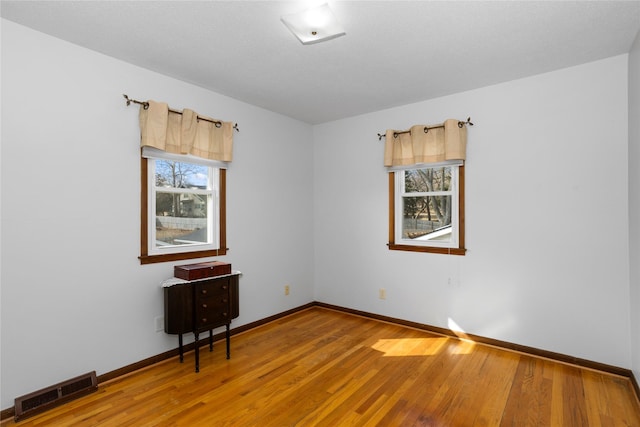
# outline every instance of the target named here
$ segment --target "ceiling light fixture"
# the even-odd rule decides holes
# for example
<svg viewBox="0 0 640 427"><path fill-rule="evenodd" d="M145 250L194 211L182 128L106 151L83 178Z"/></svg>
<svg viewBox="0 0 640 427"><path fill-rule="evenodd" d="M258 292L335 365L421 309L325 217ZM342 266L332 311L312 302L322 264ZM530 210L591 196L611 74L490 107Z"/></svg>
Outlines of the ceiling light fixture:
<svg viewBox="0 0 640 427"><path fill-rule="evenodd" d="M332 39L346 34L343 28L327 4L321 6L303 11L295 14L285 15L281 17L282 21L296 37L300 40L303 45L312 44Z"/></svg>

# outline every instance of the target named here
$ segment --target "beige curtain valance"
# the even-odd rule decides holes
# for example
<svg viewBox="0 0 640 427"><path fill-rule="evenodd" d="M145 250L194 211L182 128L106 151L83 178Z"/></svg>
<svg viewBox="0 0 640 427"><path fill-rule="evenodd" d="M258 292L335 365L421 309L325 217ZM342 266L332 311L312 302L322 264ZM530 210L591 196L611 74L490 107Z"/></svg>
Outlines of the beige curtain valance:
<svg viewBox="0 0 640 427"><path fill-rule="evenodd" d="M449 119L440 125L414 125L409 131L387 130L385 139L384 166L389 167L406 166L425 163L436 163L454 160L464 161L466 157L467 130L465 123L455 119Z"/></svg>
<svg viewBox="0 0 640 427"><path fill-rule="evenodd" d="M152 147L172 154L189 154L206 159L227 162L232 161L233 135L234 123L218 121L202 116L191 110L185 109L180 113L172 112L166 103L146 101L147 108L141 104L139 118L141 133L141 147Z"/></svg>

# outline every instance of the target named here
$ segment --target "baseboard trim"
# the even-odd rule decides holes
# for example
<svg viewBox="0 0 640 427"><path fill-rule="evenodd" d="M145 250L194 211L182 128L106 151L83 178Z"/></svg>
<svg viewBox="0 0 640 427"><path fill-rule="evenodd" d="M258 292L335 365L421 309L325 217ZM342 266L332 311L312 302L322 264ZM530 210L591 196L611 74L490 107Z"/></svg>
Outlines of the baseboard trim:
<svg viewBox="0 0 640 427"><path fill-rule="evenodd" d="M470 334L466 334L466 338L472 341L500 348L535 356L628 378L631 382L637 398L640 402L640 387L632 371L627 369L575 357L563 354ZM304 310L314 307L319 307L336 311L409 327L430 332L449 337L459 339L455 333L448 329L367 312L343 307L321 302L314 301L292 309L234 328L230 332L232 336L258 327ZM179 355L179 349L176 348L165 352L101 375L97 377L98 385L114 379L119 378L139 370ZM15 406L0 411L0 422L15 416ZM195 342L184 345L184 353L195 349ZM214 341L224 340L226 335L222 332L214 335ZM208 340L200 340L200 346L208 346Z"/></svg>
<svg viewBox="0 0 640 427"><path fill-rule="evenodd" d="M15 407L11 407L0 411L0 423L1 423L10 418L16 417L15 416Z"/></svg>

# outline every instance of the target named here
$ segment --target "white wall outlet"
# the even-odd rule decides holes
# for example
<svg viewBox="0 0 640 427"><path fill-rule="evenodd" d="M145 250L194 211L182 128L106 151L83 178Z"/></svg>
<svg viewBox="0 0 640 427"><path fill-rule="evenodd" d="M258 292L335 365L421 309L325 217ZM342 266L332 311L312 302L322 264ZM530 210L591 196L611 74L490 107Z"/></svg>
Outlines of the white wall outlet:
<svg viewBox="0 0 640 427"><path fill-rule="evenodd" d="M382 288L380 288L379 291L379 299L386 299L386 289Z"/></svg>
<svg viewBox="0 0 640 427"><path fill-rule="evenodd" d="M290 285L286 285L284 286L284 290L285 296L286 296L290 294Z"/></svg>
<svg viewBox="0 0 640 427"><path fill-rule="evenodd" d="M154 318L155 326L155 331L158 332L163 332L164 330L164 316L158 316Z"/></svg>

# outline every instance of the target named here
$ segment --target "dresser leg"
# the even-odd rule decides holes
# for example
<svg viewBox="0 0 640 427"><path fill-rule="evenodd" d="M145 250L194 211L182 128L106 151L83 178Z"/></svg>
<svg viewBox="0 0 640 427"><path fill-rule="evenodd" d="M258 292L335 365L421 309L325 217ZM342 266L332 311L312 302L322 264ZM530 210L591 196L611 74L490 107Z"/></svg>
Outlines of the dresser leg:
<svg viewBox="0 0 640 427"><path fill-rule="evenodd" d="M179 335L179 357L180 363L183 363L183 337L181 332Z"/></svg>
<svg viewBox="0 0 640 427"><path fill-rule="evenodd" d="M211 353L213 350L213 334L211 328L209 331L209 347Z"/></svg>
<svg viewBox="0 0 640 427"><path fill-rule="evenodd" d="M230 359L230 324L227 324L226 327L226 343L227 359Z"/></svg>
<svg viewBox="0 0 640 427"><path fill-rule="evenodd" d="M195 372L198 373L199 371L199 334L196 330L196 332L194 332L195 338Z"/></svg>

